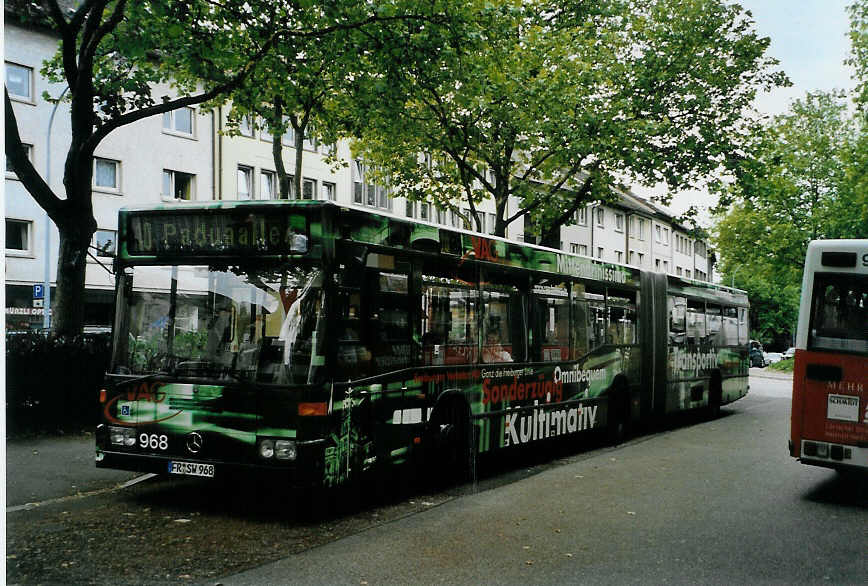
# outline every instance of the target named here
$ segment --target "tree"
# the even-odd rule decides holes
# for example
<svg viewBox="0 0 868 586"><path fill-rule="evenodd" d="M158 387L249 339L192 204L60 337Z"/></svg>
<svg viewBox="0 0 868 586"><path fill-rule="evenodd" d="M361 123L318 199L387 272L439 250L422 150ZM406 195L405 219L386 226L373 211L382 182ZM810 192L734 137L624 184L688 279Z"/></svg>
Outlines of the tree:
<svg viewBox="0 0 868 586"><path fill-rule="evenodd" d="M747 289L752 303L753 323L758 333L768 342L778 335L780 345L788 342L797 317L802 270L808 241L820 238L864 237L868 232L868 196L858 186L864 184L864 133L857 119L848 114L844 94L815 92L795 101L787 113L776 117L757 134L747 157L742 161L736 181L721 194L714 241L721 258L721 269L724 279Z"/></svg>
<svg viewBox="0 0 868 586"><path fill-rule="evenodd" d="M323 40L290 39L269 55L253 75L231 94L232 106L228 120L230 134L238 134L240 125L244 120L253 127L260 126L270 134L272 139L272 152L281 199L288 199L292 191L300 198L302 191L302 169L305 141L315 127L320 136L334 137L332 121L325 113L329 110L326 105L340 89L340 82L348 73L349 48L347 30ZM293 146L295 150L294 173L290 177L283 160L283 138L289 130L293 130Z"/></svg>
<svg viewBox="0 0 868 586"><path fill-rule="evenodd" d="M117 129L147 117L198 104L217 104L254 74L280 48L292 47L292 41L311 41L378 22L426 19L432 4L413 0L394 0L374 4L340 0L324 6L264 0L228 0L220 3L207 0L85 0L71 4L57 0L43 0L41 11L23 3L20 11L25 17L44 19L61 37L56 57L45 63L42 72L49 80L68 84L72 138L64 166L64 198L54 193L33 167L23 148L8 91L5 96L6 135L5 140L6 155L18 178L59 229L60 244L53 328L58 334L77 334L82 329L87 249L96 228L91 193L94 152L103 139ZM172 95L155 95L157 87L172 86ZM286 64L297 60L297 53L284 54ZM416 14L421 6L427 12Z"/></svg>
<svg viewBox="0 0 868 586"><path fill-rule="evenodd" d="M442 51L438 68L406 61L395 82L403 83L403 99L368 116L370 125L359 147L364 157L379 167L398 193L458 210L464 201L480 227L475 204L490 196L496 207L495 233L503 236L507 225L526 215L545 243L557 243L561 226L570 221L575 210L592 200L605 198L624 180L636 180L651 184L664 180L673 188L684 187L727 164L748 134L743 114L759 88L785 83L784 76L771 70L776 62L763 56L769 40L756 37L750 19L738 8L713 0L634 2L624 0L566 3L555 0L531 2L504 1L475 6L477 27L463 45ZM515 197L519 208L508 212L508 202Z"/></svg>

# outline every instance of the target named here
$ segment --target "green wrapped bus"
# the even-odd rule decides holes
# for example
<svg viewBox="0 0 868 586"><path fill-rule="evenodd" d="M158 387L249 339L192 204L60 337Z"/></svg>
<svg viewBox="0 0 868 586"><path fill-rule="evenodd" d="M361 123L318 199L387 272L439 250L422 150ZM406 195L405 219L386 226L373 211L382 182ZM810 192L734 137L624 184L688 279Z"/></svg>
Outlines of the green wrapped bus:
<svg viewBox="0 0 868 586"><path fill-rule="evenodd" d="M618 442L635 423L687 410L706 409L712 412L748 393L748 299L743 291L426 223L412 222L328 202L270 201L186 204L120 211L112 362L100 398L101 421L96 434L96 466L215 478L237 473L274 473L295 486L334 486L393 465L421 463L452 478L469 473L477 455L560 438L579 443L597 431Z"/></svg>

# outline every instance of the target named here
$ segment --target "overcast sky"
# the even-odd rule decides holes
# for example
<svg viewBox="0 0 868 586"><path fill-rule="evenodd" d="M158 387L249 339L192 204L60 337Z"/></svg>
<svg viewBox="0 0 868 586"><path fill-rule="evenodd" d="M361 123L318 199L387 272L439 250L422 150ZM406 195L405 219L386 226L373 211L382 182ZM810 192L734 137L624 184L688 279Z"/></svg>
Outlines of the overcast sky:
<svg viewBox="0 0 868 586"><path fill-rule="evenodd" d="M849 22L846 8L850 0L739 0L739 4L752 13L759 34L771 38L768 54L780 61L779 67L787 74L793 86L758 96L756 103L758 111L772 115L786 112L791 101L804 95L809 90L852 89L855 84L850 78L850 69L842 63L849 55ZM672 211L679 214L692 205L708 208L708 194L695 192L676 195L671 206ZM655 191L637 187L633 190L645 197L653 195ZM708 216L702 214L703 224L708 226Z"/></svg>

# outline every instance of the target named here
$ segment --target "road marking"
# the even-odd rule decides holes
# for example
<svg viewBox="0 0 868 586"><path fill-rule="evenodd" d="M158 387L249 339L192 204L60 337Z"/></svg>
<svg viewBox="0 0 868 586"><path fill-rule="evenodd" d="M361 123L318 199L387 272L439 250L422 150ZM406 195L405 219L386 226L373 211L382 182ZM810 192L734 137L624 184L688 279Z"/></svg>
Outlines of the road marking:
<svg viewBox="0 0 868 586"><path fill-rule="evenodd" d="M23 505L19 505L6 508L7 514L24 510L32 510L39 507L54 504L66 502L79 499L108 493L128 488L157 476L157 474L149 473L144 475L134 478L122 484L111 487L55 498L33 503L27 503Z"/></svg>

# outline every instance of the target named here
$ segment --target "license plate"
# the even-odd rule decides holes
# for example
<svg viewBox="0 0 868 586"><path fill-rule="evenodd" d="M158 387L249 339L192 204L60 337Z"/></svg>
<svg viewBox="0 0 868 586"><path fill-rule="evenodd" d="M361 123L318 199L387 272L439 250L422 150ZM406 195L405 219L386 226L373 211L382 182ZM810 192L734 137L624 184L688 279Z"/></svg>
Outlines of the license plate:
<svg viewBox="0 0 868 586"><path fill-rule="evenodd" d="M168 465L169 474L194 476L214 478L215 469L214 465L194 462L170 461Z"/></svg>

